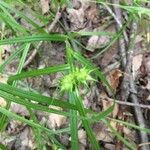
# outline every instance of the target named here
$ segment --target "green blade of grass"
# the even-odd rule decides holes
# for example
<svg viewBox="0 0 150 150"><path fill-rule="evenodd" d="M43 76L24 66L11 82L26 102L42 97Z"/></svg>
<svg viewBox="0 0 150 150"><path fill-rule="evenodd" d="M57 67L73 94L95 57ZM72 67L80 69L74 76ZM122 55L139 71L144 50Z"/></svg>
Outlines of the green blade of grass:
<svg viewBox="0 0 150 150"><path fill-rule="evenodd" d="M53 113L60 115L66 116L70 116L71 115L67 112L61 111L54 109L47 107L49 106L44 106L39 104L33 103L28 100L16 97L10 94L9 94L6 92L0 90L0 97L5 98L3 99L7 99L5 100L9 102L14 102L18 104L22 105L28 108L31 108L35 110L39 110L44 112Z"/></svg>
<svg viewBox="0 0 150 150"><path fill-rule="evenodd" d="M70 110L71 117L70 118L70 123L71 139L71 149L73 150L77 150L79 149L78 136L78 124L77 115L77 111L75 110ZM67 40L66 43L66 49L67 61L70 66L70 71L69 69L68 73L73 73L75 69L74 66L74 62L72 54L72 50L69 42ZM69 101L71 104L75 104L75 100L72 92L69 92Z"/></svg>
<svg viewBox="0 0 150 150"><path fill-rule="evenodd" d="M52 67L48 67L43 69L34 70L26 72L21 73L13 76L10 76L8 79L8 84L11 84L13 81L23 79L23 78L34 77L42 75L46 75L48 74L55 73L63 71L66 71L70 69L69 65L67 64L64 64L60 65L56 65Z"/></svg>
<svg viewBox="0 0 150 150"><path fill-rule="evenodd" d="M117 132L110 124L105 118L103 121L112 132L116 137L126 145L129 149L134 150L138 148L134 145L128 142L125 138L120 135L121 134Z"/></svg>
<svg viewBox="0 0 150 150"><path fill-rule="evenodd" d="M150 133L150 129L146 128L140 127L134 124L131 124L131 123L120 120L111 118L109 118L109 119L114 121L123 125L127 125L125 126L129 127L142 131L146 133Z"/></svg>
<svg viewBox="0 0 150 150"><path fill-rule="evenodd" d="M2 20L3 18L6 23L7 21L7 25L8 24L12 27L10 28L14 28L17 33L18 31L22 33L27 34L27 30L17 22L14 18L15 17L11 17L13 16L1 5L0 4L0 9L3 10L4 14L2 15L1 13Z"/></svg>
<svg viewBox="0 0 150 150"><path fill-rule="evenodd" d="M39 32L44 33L46 32L36 23L25 15L19 11L15 9L15 8L10 6L6 3L4 1L0 1L0 5L1 5L6 8L10 10L11 12L15 13L20 16L20 17L24 19L39 31Z"/></svg>
<svg viewBox="0 0 150 150"><path fill-rule="evenodd" d="M107 35L111 36L115 36L117 34L110 32L106 32L98 31L99 32L90 31L92 32L88 31L78 31L80 32L75 32L69 33L73 36L71 37L82 36L96 36L94 35L101 36L109 36Z"/></svg>
<svg viewBox="0 0 150 150"><path fill-rule="evenodd" d="M26 45L27 44L23 44L20 48L16 49L8 59L7 60L6 59L4 63L0 65L0 72L1 72L5 69L6 65L7 65L13 61L24 49Z"/></svg>
<svg viewBox="0 0 150 150"><path fill-rule="evenodd" d="M82 122L88 136L94 150L100 150L100 147L92 130L91 125L89 120L82 120ZM80 116L85 117L86 117L86 113L84 108L82 100L79 95L78 89L76 87L74 94L73 92L74 96L75 101L76 99L76 103L78 110L78 111L80 115Z"/></svg>
<svg viewBox="0 0 150 150"><path fill-rule="evenodd" d="M4 108L0 107L0 112L5 115L11 119L14 119L25 123L29 125L30 126L37 128L38 128L43 131L48 132L50 134L54 134L58 135L65 132L69 132L71 130L68 128L56 130L54 131L46 128L39 124L37 124L34 122L32 121L34 120L28 120L23 117L20 117L20 116L13 113Z"/></svg>
<svg viewBox="0 0 150 150"><path fill-rule="evenodd" d="M21 58L19 65L17 69L17 73L20 73L23 67L24 62L30 47L30 44L26 44ZM6 127L6 123L7 117L4 115L2 115L0 125L0 130L2 130ZM11 102L8 102L6 106L6 109L9 109L11 104ZM16 86L16 81L11 84L14 86Z"/></svg>
<svg viewBox="0 0 150 150"><path fill-rule="evenodd" d="M45 34L39 34L37 35L27 36L17 37L9 39L0 40L0 45L12 44L21 43L28 43L40 41L65 41L67 38L67 36L62 34L51 34L53 35Z"/></svg>
<svg viewBox="0 0 150 150"><path fill-rule="evenodd" d="M22 90L11 86L6 84L0 83L0 90L9 93L7 94L11 94L17 96L18 96L25 99L25 98L31 100L36 101L34 102L38 102L49 105L53 105L63 108L73 109L77 110L76 106L67 102L60 100L59 100L49 97L38 94L32 93L34 92L24 91Z"/></svg>

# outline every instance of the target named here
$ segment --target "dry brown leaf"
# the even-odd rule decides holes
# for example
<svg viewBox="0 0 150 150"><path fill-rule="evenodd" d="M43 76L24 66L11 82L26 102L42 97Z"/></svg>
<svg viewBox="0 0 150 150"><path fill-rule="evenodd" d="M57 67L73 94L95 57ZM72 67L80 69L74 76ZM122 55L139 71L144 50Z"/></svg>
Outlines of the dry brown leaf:
<svg viewBox="0 0 150 150"><path fill-rule="evenodd" d="M95 49L100 48L104 46L110 41L110 37L108 36L95 36L97 35L90 37L88 41L88 43L86 47L87 49L93 52Z"/></svg>
<svg viewBox="0 0 150 150"><path fill-rule="evenodd" d="M142 54L140 54L135 56L134 55L132 62L132 66L133 78L135 79L137 76L139 72L140 67L142 62Z"/></svg>
<svg viewBox="0 0 150 150"><path fill-rule="evenodd" d="M42 14L44 14L48 13L49 9L49 6L50 0L40 0L41 8L42 10Z"/></svg>
<svg viewBox="0 0 150 150"><path fill-rule="evenodd" d="M26 107L19 104L13 103L11 106L11 110L17 114L21 115L22 116L29 116L29 113Z"/></svg>
<svg viewBox="0 0 150 150"><path fill-rule="evenodd" d="M9 79L5 76L3 75L0 75L0 82L3 83L7 83L7 79ZM1 96L0 98L0 107L5 107L6 106L6 102Z"/></svg>
<svg viewBox="0 0 150 150"><path fill-rule="evenodd" d="M82 129L81 128L78 132L78 137L79 141L82 145L86 146L86 141L87 137L86 132Z"/></svg>
<svg viewBox="0 0 150 150"><path fill-rule="evenodd" d="M67 10L68 15L69 13L68 18L70 20L71 24L71 30L75 30L74 31L79 29L83 29L85 26L85 24L84 11L81 7L79 10L69 8L68 10L67 8Z"/></svg>
<svg viewBox="0 0 150 150"><path fill-rule="evenodd" d="M48 115L47 126L52 129L55 129L60 127L65 124L67 118L64 116L56 114L54 114L52 113ZM58 110L62 110L62 108L54 106L49 107L52 109Z"/></svg>
<svg viewBox="0 0 150 150"><path fill-rule="evenodd" d="M107 77L107 78L110 83L110 84L114 91L116 91L120 81L120 77L122 77L122 72L118 69L114 69L116 70L112 70Z"/></svg>
<svg viewBox="0 0 150 150"><path fill-rule="evenodd" d="M112 101L108 101L104 99L105 100L102 100L103 111L106 111L109 107L113 105L113 102ZM116 118L119 111L119 105L115 103L115 105L113 111L110 115L112 115L113 118ZM107 98L106 97L106 99L107 99Z"/></svg>
<svg viewBox="0 0 150 150"><path fill-rule="evenodd" d="M109 142L113 142L113 139L114 137L108 129L106 125L102 122L98 122L100 123L96 123L93 127L94 133L95 131L96 138L97 140L102 141Z"/></svg>
<svg viewBox="0 0 150 150"><path fill-rule="evenodd" d="M145 53L142 58L142 63L140 69L141 72L143 76L148 76L149 75L150 77L150 51L149 53Z"/></svg>
<svg viewBox="0 0 150 150"><path fill-rule="evenodd" d="M72 31L76 31L80 30L84 28L88 25L91 26L92 23L96 23L100 20L98 18L99 14L99 10L96 5L96 4L87 0L73 0L73 8L68 8L66 9L68 14L68 18L70 21L71 29Z"/></svg>

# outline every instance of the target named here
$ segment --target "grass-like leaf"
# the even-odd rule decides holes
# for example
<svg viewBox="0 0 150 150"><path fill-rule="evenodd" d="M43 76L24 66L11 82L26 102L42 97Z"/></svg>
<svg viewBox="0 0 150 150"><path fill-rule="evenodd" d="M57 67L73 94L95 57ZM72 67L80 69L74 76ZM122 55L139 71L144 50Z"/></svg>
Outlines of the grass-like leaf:
<svg viewBox="0 0 150 150"><path fill-rule="evenodd" d="M42 75L50 74L60 72L69 70L70 68L68 64L64 64L62 65L56 65L52 67L48 67L43 69L34 70L26 72L21 73L13 76L10 76L8 80L8 84L11 84L13 81L22 79L30 77L34 77Z"/></svg>
<svg viewBox="0 0 150 150"><path fill-rule="evenodd" d="M28 43L40 41L65 41L67 38L67 36L62 34L51 34L53 35L45 34L40 34L36 35L28 36L17 37L9 39L5 39L0 41L0 45L12 44L21 43Z"/></svg>

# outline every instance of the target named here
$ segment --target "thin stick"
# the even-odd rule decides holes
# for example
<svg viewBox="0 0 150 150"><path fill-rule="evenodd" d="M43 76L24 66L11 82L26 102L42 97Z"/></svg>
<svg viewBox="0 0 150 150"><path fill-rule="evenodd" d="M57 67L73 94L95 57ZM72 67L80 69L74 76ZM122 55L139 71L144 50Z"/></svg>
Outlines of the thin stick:
<svg viewBox="0 0 150 150"><path fill-rule="evenodd" d="M122 23L111 9L110 7L105 4L103 4L106 8L107 10L112 16L115 20L119 27L122 28L123 27ZM126 43L128 43L128 37L126 32L124 30L123 32Z"/></svg>
<svg viewBox="0 0 150 150"><path fill-rule="evenodd" d="M125 68L127 60L126 59L126 49L125 40L121 38L119 40L119 50L121 57L122 55L122 60L121 64L123 68ZM120 24L122 25L122 13L120 8L115 6L114 4L114 10L117 20L119 20L120 23L118 24L119 23L116 24L117 30L118 31L121 29ZM119 0L112 0L112 3L118 5L119 5Z"/></svg>
<svg viewBox="0 0 150 150"><path fill-rule="evenodd" d="M47 27L46 32L49 33L50 33L55 26L57 22L58 22L61 17L62 12L61 14L60 11L60 10L59 8L52 23ZM24 68L26 68L32 61L35 57L40 46L42 45L43 41L41 41L33 51L26 61L24 65Z"/></svg>
<svg viewBox="0 0 150 150"><path fill-rule="evenodd" d="M138 102L138 104L136 103L127 102L116 100L115 101L116 103L120 105L124 105L132 107L137 107L145 109L150 109L150 105L139 104ZM101 96L100 99L105 100L105 99L112 102L115 100L107 97L105 97Z"/></svg>

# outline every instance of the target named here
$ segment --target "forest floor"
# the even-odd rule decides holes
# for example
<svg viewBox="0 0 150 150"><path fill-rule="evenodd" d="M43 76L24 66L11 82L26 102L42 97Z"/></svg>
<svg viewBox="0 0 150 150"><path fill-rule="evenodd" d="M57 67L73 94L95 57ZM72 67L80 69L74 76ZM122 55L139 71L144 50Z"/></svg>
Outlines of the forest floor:
<svg viewBox="0 0 150 150"><path fill-rule="evenodd" d="M113 92L97 78L95 85L90 81L87 88L80 87L80 92L83 96L83 101L84 107L99 113L106 111L112 105L115 99L115 105L113 111L107 117L111 126L119 135L114 132L102 121L93 123L91 126L94 134L101 148L105 150L114 150L137 149L150 150L150 119L150 32L150 19L147 14L136 12L135 8L139 8L149 10L150 4L145 2L136 5L132 0L123 1L119 4L117 0L112 0L111 5L109 2L101 3L84 0L73 0L63 5L57 5L50 0L40 0L40 2L34 1L30 1L24 2L24 6L20 3L7 1L11 7L16 9L35 22L43 29L49 33L65 34L70 35L70 41L72 48L75 52L80 52L86 59L91 61L103 74L112 88ZM22 71L26 72L66 63L66 47L65 42L59 42L41 41L36 43L37 47L31 46L24 63ZM27 150L37 149L37 144L34 137L36 136L31 127L25 123L10 118L7 123L6 128L0 133L0 143L4 145L11 150ZM41 94L48 97L52 97L57 99L68 98L59 91L58 84L64 73L60 73L43 75L37 77L24 79L17 82L17 87L23 90ZM4 65L19 46L15 43L12 45L1 45L0 57L0 64L4 67L0 77L0 82L6 83L9 76L15 75L20 59L20 55L5 65ZM70 121L69 117L60 115L53 113L49 113L38 110L33 110L36 118L40 124L54 131L70 126ZM71 149L71 134L67 132L55 136L60 145L48 138L46 136L44 140L45 150L60 148L62 144L65 149ZM79 145L78 149L82 150L87 149L92 149L92 145L89 141L87 133L80 119L78 122L78 135ZM27 119L31 119L29 111L25 106L12 102L10 107L10 111ZM6 22L7 22L0 14L1 24L0 22L1 34L1 39L10 38L16 35ZM14 13L10 13L19 25L31 31L30 34L36 34L38 33L28 21ZM6 107L6 99L0 98L0 107ZM60 111L62 108L55 106L48 107ZM0 6L1 12L5 12ZM128 142L123 142L125 138ZM43 15L43 21L41 18ZM147 133L145 132L147 128Z"/></svg>

